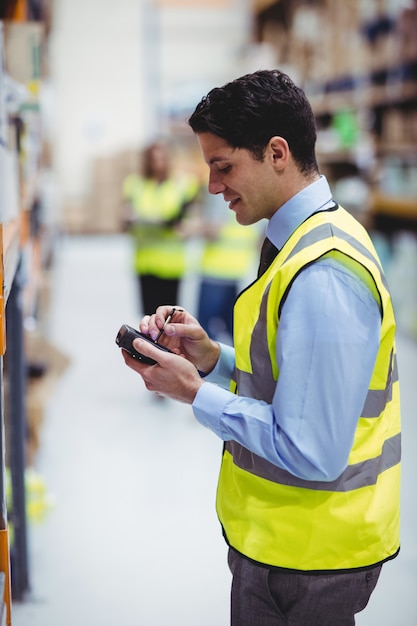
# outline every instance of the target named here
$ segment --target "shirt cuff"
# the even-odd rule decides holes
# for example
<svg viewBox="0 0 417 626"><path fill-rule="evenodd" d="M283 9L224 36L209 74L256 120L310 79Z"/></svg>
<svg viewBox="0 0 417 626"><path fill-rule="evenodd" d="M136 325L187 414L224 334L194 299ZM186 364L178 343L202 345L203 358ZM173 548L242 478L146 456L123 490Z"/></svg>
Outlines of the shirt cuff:
<svg viewBox="0 0 417 626"><path fill-rule="evenodd" d="M230 400L231 392L216 385L206 381L200 388L197 393L192 404L192 408L195 416L199 423L210 430L223 440L227 440L231 438L223 433L221 421L226 404Z"/></svg>
<svg viewBox="0 0 417 626"><path fill-rule="evenodd" d="M219 358L213 370L208 374L203 376L204 380L214 384L219 385L225 389L229 389L235 360L235 352L233 347L219 342L220 350Z"/></svg>

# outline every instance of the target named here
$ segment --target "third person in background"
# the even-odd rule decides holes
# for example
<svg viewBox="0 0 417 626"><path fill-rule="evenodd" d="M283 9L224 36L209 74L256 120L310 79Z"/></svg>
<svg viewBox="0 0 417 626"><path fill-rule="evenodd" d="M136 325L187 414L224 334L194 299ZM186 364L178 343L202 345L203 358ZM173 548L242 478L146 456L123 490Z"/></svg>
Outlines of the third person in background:
<svg viewBox="0 0 417 626"><path fill-rule="evenodd" d="M233 344L233 308L236 297L246 281L256 276L256 270L260 247L261 234L265 228L266 222L261 229L258 224L246 227L239 224L232 213L228 211L222 196L207 195L203 204L202 218L200 228L200 235L203 240L203 245L200 266L200 283L198 293L197 318L210 337L228 344Z"/></svg>

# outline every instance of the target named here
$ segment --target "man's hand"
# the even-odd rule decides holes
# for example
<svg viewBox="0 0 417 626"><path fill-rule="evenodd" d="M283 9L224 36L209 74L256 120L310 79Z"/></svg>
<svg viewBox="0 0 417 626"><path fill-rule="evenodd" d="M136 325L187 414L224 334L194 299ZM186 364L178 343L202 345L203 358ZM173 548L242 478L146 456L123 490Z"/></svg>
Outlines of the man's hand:
<svg viewBox="0 0 417 626"><path fill-rule="evenodd" d="M169 305L165 305L158 308L155 314L143 318L139 326L142 333L151 337L155 341L159 336L158 343L170 349L172 353L162 351L148 341L139 338L134 340L133 347L139 352L157 361L157 365L147 365L130 356L126 351L122 350L123 357L127 365L142 376L147 389L181 402L191 404L203 382L199 372L209 373L215 366L219 357L220 349L219 345L210 339L196 319L180 307ZM175 307L174 315L168 323L165 322Z"/></svg>
<svg viewBox="0 0 417 626"><path fill-rule="evenodd" d="M207 374L215 367L220 353L220 347L216 342L210 339L205 331L194 317L180 307L169 305L165 305L158 308L155 314L143 318L140 324L140 331L145 334L149 334L154 341L163 327L164 331L158 342L177 354L181 355L190 362L201 372ZM174 307L176 311L171 320L164 328L165 321Z"/></svg>
<svg viewBox="0 0 417 626"><path fill-rule="evenodd" d="M201 385L204 384L197 370L193 364L183 357L176 354L171 354L160 350L147 341L139 339L135 339L133 343L134 347L143 354L152 358L157 361L157 365L150 365L144 364L131 356L124 350L121 350L126 364L141 375L148 390L156 392L161 395L166 396L178 401L190 404L192 403Z"/></svg>

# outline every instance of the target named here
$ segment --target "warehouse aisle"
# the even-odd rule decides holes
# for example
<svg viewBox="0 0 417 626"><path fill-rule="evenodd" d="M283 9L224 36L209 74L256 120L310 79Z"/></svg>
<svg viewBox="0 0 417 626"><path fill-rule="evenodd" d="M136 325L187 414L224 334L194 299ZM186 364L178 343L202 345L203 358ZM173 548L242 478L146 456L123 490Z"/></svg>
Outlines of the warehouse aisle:
<svg viewBox="0 0 417 626"><path fill-rule="evenodd" d="M222 446L218 440L194 421L190 407L169 401L157 401L145 389L139 377L126 367L113 340L121 323L137 324L132 278L130 274L128 241L125 236L65 236L58 246L52 276L52 298L49 317L49 340L67 355L71 362L49 398L36 465L56 503L41 524L29 526L31 592L23 603L13 603L13 626L186 626L227 626L230 577L226 563L226 551L214 510L215 491ZM415 417L417 356L417 345L400 336L398 345L404 410L403 550L399 558L384 568L382 578L366 612L357 619L360 626L414 626L417 621L417 555L415 491L417 432ZM191 311L194 305L195 280L192 276L184 284L182 301Z"/></svg>
<svg viewBox="0 0 417 626"><path fill-rule="evenodd" d="M32 590L29 600L22 605L14 604L14 626L115 626L166 626L227 625L229 576L226 564L226 551L214 510L215 486L221 454L221 443L193 420L190 407L169 401L159 402L146 391L140 378L126 367L114 340L121 323L137 324L130 270L129 248L125 236L66 238L58 247L53 278L49 339L70 358L70 365L56 387L49 403L37 465L57 503L42 524L30 528L30 575Z"/></svg>

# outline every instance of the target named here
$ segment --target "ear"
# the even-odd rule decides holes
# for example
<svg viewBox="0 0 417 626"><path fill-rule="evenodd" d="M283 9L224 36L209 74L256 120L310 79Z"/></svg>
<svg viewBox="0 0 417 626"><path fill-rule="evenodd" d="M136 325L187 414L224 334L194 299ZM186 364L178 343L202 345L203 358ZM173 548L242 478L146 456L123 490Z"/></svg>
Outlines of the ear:
<svg viewBox="0 0 417 626"><path fill-rule="evenodd" d="M268 146L269 146L271 157L273 162L273 166L276 170L280 171L285 168L288 162L290 156L290 152L289 147L287 141L283 138L279 136L275 136L270 139Z"/></svg>

